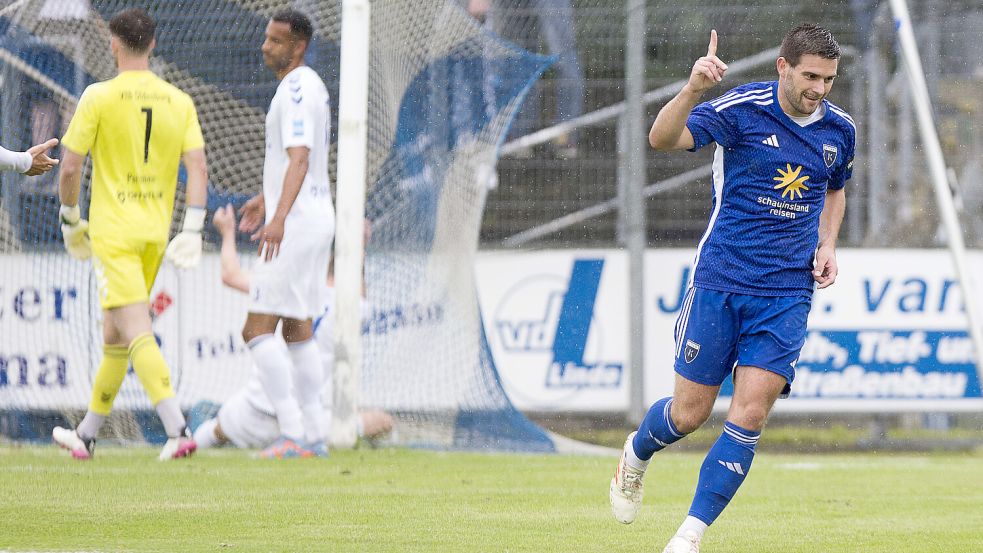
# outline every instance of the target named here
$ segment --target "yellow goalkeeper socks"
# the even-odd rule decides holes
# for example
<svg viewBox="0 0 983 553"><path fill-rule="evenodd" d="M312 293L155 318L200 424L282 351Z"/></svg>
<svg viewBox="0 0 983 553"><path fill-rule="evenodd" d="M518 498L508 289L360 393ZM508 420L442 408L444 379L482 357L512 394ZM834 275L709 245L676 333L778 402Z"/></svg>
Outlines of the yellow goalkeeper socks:
<svg viewBox="0 0 983 553"><path fill-rule="evenodd" d="M161 400L175 396L170 380L169 370L153 335L148 333L140 335L133 340L129 347L129 357L136 373L151 400L152 404L157 405Z"/></svg>
<svg viewBox="0 0 983 553"><path fill-rule="evenodd" d="M99 415L108 416L110 412L115 398L125 377L128 366L128 355L126 347L106 344L104 348L104 355L95 378L89 410Z"/></svg>

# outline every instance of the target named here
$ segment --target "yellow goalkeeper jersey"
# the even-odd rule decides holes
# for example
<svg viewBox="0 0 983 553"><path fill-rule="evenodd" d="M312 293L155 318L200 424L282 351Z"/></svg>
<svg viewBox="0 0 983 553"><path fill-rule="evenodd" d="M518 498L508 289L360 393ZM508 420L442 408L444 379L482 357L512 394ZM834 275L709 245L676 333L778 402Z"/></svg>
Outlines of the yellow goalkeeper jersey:
<svg viewBox="0 0 983 553"><path fill-rule="evenodd" d="M89 234L94 239L111 236L156 241L167 241L172 214L179 163L183 153L204 147L204 143L194 103L187 94L149 71L125 71L110 80L90 85L83 93L62 142L64 147L83 156L90 152L93 160L92 194L89 212Z"/></svg>

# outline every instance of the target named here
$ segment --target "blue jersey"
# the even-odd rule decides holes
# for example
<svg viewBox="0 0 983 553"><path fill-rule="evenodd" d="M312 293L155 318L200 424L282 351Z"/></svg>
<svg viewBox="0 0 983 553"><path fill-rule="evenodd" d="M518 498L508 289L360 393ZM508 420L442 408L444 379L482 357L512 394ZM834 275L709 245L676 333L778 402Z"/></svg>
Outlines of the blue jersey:
<svg viewBox="0 0 983 553"><path fill-rule="evenodd" d="M814 256L818 243L818 228L827 190L842 189L851 175L855 146L855 127L852 119L844 110L825 100L819 109L825 109L822 118L802 127L782 111L777 98L777 82L758 82L736 87L717 99L699 104L690 114L687 124L695 143L693 151L716 141L712 172L713 202L708 227L699 244L692 274L692 284L714 290L764 296L810 295L814 287L812 273Z"/></svg>

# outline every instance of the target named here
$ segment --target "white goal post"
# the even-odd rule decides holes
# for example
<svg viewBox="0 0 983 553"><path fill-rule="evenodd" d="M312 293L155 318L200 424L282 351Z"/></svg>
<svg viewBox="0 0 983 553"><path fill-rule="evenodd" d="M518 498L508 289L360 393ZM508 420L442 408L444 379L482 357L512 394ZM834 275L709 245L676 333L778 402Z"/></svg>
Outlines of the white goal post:
<svg viewBox="0 0 983 553"><path fill-rule="evenodd" d="M368 82L370 27L370 8L368 0L344 0L342 4L338 147L337 164L337 206L334 273L337 302L335 345L333 434L336 446L351 447L357 442L358 391L361 360L361 324L360 299L362 284L364 207L366 184Z"/></svg>
<svg viewBox="0 0 983 553"><path fill-rule="evenodd" d="M978 376L983 383L983 321L981 316L976 287L968 269L963 233L954 202L947 173L947 169L932 113L931 97L926 82L906 0L890 0L903 59L906 66L922 142L924 146L936 197L958 280L961 287L967 314L967 329L974 347L974 357Z"/></svg>

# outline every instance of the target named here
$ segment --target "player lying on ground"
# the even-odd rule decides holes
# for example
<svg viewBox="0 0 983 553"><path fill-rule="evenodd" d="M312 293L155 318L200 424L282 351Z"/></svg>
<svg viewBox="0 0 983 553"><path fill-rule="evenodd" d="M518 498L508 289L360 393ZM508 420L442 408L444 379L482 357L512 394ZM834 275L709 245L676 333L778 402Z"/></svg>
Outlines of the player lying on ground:
<svg viewBox="0 0 983 553"><path fill-rule="evenodd" d="M192 419L196 418L194 412L218 412L195 429L194 438L200 449L228 444L243 448L266 448L278 439L280 433L274 409L261 384L254 368L247 384L219 407L208 402L194 406ZM225 206L215 213L213 224L219 231L222 239L221 252L222 278L224 285L248 294L250 287L250 274L241 268L235 246L235 217L231 206ZM331 429L330 413L332 402L332 374L334 362L333 347L334 292L329 275L325 290L325 306L323 314L315 320L314 334L320 351L325 373L325 383L322 399L325 409L325 418L322 422L322 428ZM361 411L357 423L360 438L374 439L387 433L392 429L393 419L389 414L378 410ZM324 442L333 443L329 435Z"/></svg>

